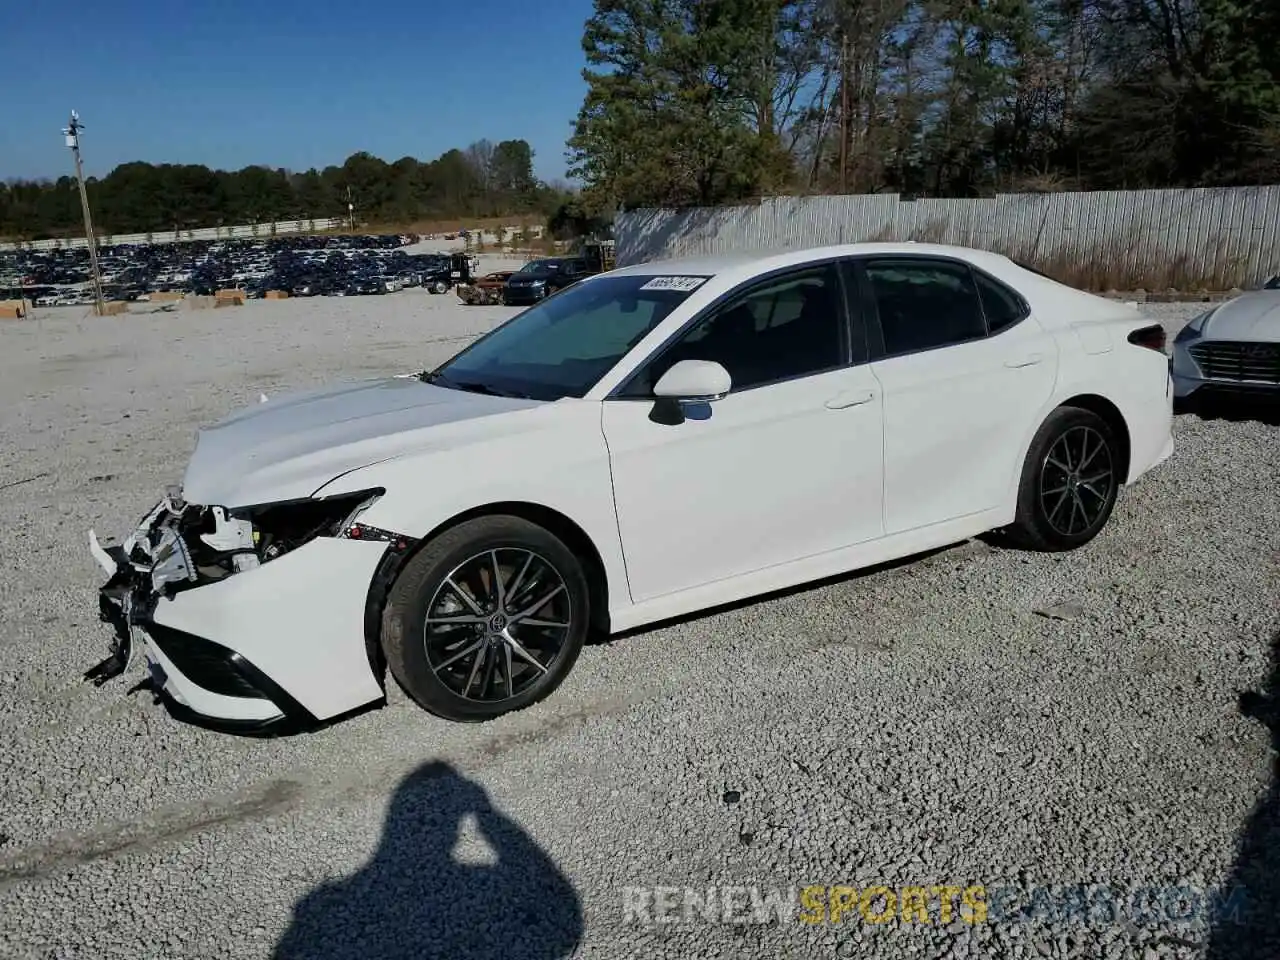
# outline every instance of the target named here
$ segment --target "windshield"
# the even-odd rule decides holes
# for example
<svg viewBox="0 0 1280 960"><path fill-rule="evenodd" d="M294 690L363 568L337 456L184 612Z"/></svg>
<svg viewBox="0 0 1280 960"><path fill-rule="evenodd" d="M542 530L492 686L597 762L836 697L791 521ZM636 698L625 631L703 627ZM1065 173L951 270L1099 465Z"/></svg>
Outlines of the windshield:
<svg viewBox="0 0 1280 960"><path fill-rule="evenodd" d="M656 282L653 276L618 276L591 280L575 285L521 313L477 341L423 379L447 387L544 400L584 396L592 386L693 292L693 288L707 278L687 278L681 289Z"/></svg>
<svg viewBox="0 0 1280 960"><path fill-rule="evenodd" d="M554 260L544 259L532 261L524 266L519 272L521 274L545 274L557 271L561 268L561 262Z"/></svg>

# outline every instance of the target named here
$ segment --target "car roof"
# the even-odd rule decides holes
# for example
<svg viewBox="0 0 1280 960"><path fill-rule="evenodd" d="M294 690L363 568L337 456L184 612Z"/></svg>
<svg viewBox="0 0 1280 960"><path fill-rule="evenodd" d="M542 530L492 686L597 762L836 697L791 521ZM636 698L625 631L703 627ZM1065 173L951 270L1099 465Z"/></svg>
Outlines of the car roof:
<svg viewBox="0 0 1280 960"><path fill-rule="evenodd" d="M876 255L928 255L963 259L979 266L1008 267L1011 261L1003 255L989 251L955 245L908 242L868 242L825 246L779 251L743 251L724 254L663 259L616 268L610 275L695 275L718 276L724 274L738 274L747 275L828 258Z"/></svg>
<svg viewBox="0 0 1280 960"><path fill-rule="evenodd" d="M1002 254L970 246L909 242L869 242L822 246L782 251L740 251L721 255L676 258L629 265L592 278L622 276L708 276L714 278L699 289L697 296L713 296L772 271L837 258L868 256L930 256L963 260L1013 288L1036 309L1041 322L1053 326L1061 326L1086 315L1101 318L1142 319L1136 307L1080 290L1021 266Z"/></svg>

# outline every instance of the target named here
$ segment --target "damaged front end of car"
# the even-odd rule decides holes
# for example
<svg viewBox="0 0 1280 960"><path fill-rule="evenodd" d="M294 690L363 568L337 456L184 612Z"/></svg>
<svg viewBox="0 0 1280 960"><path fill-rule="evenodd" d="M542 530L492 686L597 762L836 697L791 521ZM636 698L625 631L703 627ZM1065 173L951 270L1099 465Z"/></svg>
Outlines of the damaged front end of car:
<svg viewBox="0 0 1280 960"><path fill-rule="evenodd" d="M170 711L190 719L214 717L222 728L273 728L294 721L307 726L328 710L323 690L310 705L301 702L254 660L276 662L275 673L292 669L270 648L272 628L285 635L280 642L292 643L271 608L277 595L307 596L310 589L316 590L311 636L323 632L325 603L336 604L335 593L344 592L342 611L358 604L358 623L364 624L364 600L371 580L410 548L412 539L358 522L358 518L385 492L378 488L330 497L312 497L234 508L185 503L179 490L171 489L120 545L104 546L90 530L89 551L110 577L99 591L99 618L113 627L114 636L109 655L83 675L97 687L127 672L140 655L146 659L147 678L133 690L149 688ZM326 587L326 577L343 578L332 560L280 561L317 542L350 541L358 561L347 576ZM357 702L375 692L366 681L353 696ZM324 652L322 643L306 648L313 656ZM306 690L305 676L292 686ZM257 615L239 608L260 606ZM227 594L226 584L242 585Z"/></svg>

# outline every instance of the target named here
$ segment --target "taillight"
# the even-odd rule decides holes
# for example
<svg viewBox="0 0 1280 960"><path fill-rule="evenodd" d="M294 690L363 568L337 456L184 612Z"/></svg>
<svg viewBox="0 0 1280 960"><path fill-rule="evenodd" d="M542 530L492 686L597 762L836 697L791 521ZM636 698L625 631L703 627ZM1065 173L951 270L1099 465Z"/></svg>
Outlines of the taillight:
<svg viewBox="0 0 1280 960"><path fill-rule="evenodd" d="M1154 350L1161 353L1165 352L1167 336L1165 329L1162 325L1156 324L1132 331L1127 338L1129 343Z"/></svg>

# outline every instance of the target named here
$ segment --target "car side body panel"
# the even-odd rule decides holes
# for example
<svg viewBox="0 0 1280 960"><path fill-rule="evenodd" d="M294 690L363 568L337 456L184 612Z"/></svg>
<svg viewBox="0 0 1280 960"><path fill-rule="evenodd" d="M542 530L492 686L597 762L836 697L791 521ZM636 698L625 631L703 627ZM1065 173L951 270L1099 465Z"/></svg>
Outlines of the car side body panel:
<svg viewBox="0 0 1280 960"><path fill-rule="evenodd" d="M611 459L616 512L634 600L642 601L882 537L882 419L878 385L865 363L735 394L693 410L682 423L657 423L649 416L653 402L617 399L604 402L604 423Z"/></svg>
<svg viewBox="0 0 1280 960"><path fill-rule="evenodd" d="M322 487L318 494L325 496L379 487L387 491L360 519L367 524L415 537L424 537L460 515L506 503L528 504L560 513L585 533L599 553L607 581L611 614L631 602L618 534L607 449L601 428L601 404L591 401L567 399L538 405L516 417L502 417L492 430L481 434L466 429L420 451L348 472Z"/></svg>
<svg viewBox="0 0 1280 960"><path fill-rule="evenodd" d="M1117 314L1089 325L1090 329L1083 339L1076 324L1063 326L1057 333L1062 358L1057 385L1052 398L1042 409L1026 439L1027 446L1034 432L1052 410L1075 397L1099 397L1111 403L1123 418L1130 446L1129 467L1124 483L1133 483L1172 453L1173 396L1167 355L1128 343L1128 333L1154 323L1134 310L1131 315ZM1106 351L1098 351L1098 345L1104 339L1111 345Z"/></svg>
<svg viewBox="0 0 1280 960"><path fill-rule="evenodd" d="M1172 454L1172 392L1170 388L1168 359L1164 354L1127 343L1128 333L1155 323L1130 304L1076 290L1010 264L1004 275L1031 302L1033 315L1056 341L1060 361L1053 392L1026 425L1021 445L1024 457L1036 432L1052 410L1077 396L1100 397L1112 403L1123 417L1131 446L1129 470L1124 482L1131 483ZM1020 458L1008 481L1009 496L1002 523L1012 522L1022 462Z"/></svg>
<svg viewBox="0 0 1280 960"><path fill-rule="evenodd" d="M1001 522L999 512L991 511L913 529L894 535L802 558L786 563L762 568L737 576L647 600L620 611L613 617L613 630L623 631L721 606L892 561L963 541L999 526Z"/></svg>
<svg viewBox="0 0 1280 960"><path fill-rule="evenodd" d="M1053 393L1059 353L1053 340L1032 316L993 337L878 361L871 366L884 385L885 447L885 529L890 535L960 516L1004 508L1007 498L1006 476L1021 467L1025 449L1020 443L1026 426Z"/></svg>

